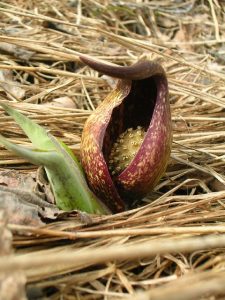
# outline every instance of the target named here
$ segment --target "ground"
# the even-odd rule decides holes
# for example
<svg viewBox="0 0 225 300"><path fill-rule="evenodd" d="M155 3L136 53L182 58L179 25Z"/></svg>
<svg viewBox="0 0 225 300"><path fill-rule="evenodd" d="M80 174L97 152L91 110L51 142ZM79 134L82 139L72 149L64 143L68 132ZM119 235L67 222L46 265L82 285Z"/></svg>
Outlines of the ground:
<svg viewBox="0 0 225 300"><path fill-rule="evenodd" d="M79 55L85 54L120 65L130 65L140 59L156 59L165 69L168 78L173 130L173 141L171 157L165 174L152 192L131 210L118 214L106 216L89 216L78 213L52 214L46 209L34 207L28 209L24 203L24 190L31 196L39 182L39 172L36 167L2 147L0 154L1 171L0 176L1 203L0 226L0 253L5 256L0 265L0 299L105 299L208 299L225 299L224 279L225 275L225 210L224 144L225 136L224 124L225 92L225 2L217 0L194 1L148 1L66 0L56 1L9 0L0 2L0 101L4 101L20 111L65 142L79 158L80 140L84 122L112 89L109 79L92 70L80 62ZM11 118L0 110L0 133L15 143L29 145L29 141ZM49 201L53 201L49 187L45 183L42 192Z"/></svg>

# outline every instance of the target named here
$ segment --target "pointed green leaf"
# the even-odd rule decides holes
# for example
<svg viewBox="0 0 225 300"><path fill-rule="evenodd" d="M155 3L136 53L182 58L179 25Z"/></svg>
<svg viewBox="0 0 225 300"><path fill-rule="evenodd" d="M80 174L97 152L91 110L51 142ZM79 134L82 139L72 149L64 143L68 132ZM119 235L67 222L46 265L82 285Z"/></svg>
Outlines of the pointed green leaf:
<svg viewBox="0 0 225 300"><path fill-rule="evenodd" d="M9 114L14 118L16 122L25 132L37 150L26 148L22 146L14 144L9 141L2 136L0 136L0 143L10 150L34 164L44 166L55 197L56 203L58 207L64 210L70 210L77 209L91 213L100 213L105 214L110 212L96 197L88 187L82 168L77 159L70 149L63 143L48 133L40 126L14 109L5 104L1 103L0 104L6 111Z"/></svg>
<svg viewBox="0 0 225 300"><path fill-rule="evenodd" d="M2 107L7 113L13 117L17 124L21 127L35 147L42 150L54 150L54 145L49 138L45 129L16 110L9 106L4 103L0 103Z"/></svg>
<svg viewBox="0 0 225 300"><path fill-rule="evenodd" d="M10 150L19 156L24 158L28 160L30 162L36 165L42 165L46 166L51 167L54 165L54 160L57 156L55 155L60 156L57 152L53 151L40 151L27 148L23 147L23 146L12 143L5 138L1 135L0 136L0 143L5 146L8 150Z"/></svg>
<svg viewBox="0 0 225 300"><path fill-rule="evenodd" d="M0 103L2 107L9 115L13 117L16 122L23 130L34 146L38 149L49 151L50 150L56 150L55 145L49 137L47 132L44 128L37 124L33 121L16 110L4 103ZM81 170L83 170L82 169L76 157L70 149L62 141L58 142L63 146L72 158L78 165Z"/></svg>
<svg viewBox="0 0 225 300"><path fill-rule="evenodd" d="M66 211L70 210L77 209L90 213L107 213L106 209L101 204L90 190L85 182L81 172L72 159L67 160L60 154L55 151L41 151L29 149L19 145L14 144L10 142L2 136L0 134L0 143L4 145L8 149L20 156L26 159L30 162L37 165L41 165L45 166L45 167L58 207Z"/></svg>

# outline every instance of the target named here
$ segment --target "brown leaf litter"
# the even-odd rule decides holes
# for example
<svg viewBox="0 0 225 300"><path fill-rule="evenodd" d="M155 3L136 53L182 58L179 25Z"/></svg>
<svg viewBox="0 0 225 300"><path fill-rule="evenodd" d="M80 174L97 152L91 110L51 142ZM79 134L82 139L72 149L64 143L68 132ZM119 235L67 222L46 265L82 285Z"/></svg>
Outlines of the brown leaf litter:
<svg viewBox="0 0 225 300"><path fill-rule="evenodd" d="M26 300L25 289L26 278L23 272L18 269L11 270L7 270L3 271L0 275L0 299L15 300ZM7 227L7 219L6 214L2 209L0 212L0 256L5 258L3 259L8 260L13 255L12 242L13 239L11 231Z"/></svg>
<svg viewBox="0 0 225 300"><path fill-rule="evenodd" d="M0 2L0 50L0 71L2 75L0 85L0 100L5 101L48 129L54 135L60 138L79 156L80 138L85 120L110 91L109 79L82 65L78 58L80 53L85 53L100 59L123 65L129 65L143 57L160 61L166 70L169 82L174 138L171 159L165 175L151 194L139 203L135 203L132 210L109 216L80 216L76 213L63 215L44 224L39 224L40 213L26 212L17 210L16 217L24 214L31 217L27 224L14 222L11 212L3 226L8 235L13 234L12 243L14 251L9 254L5 251L0 266L0 276L14 276L15 269L22 274L21 281L15 281L15 289L20 290L22 299L25 280L28 299L99 299L152 299L156 300L185 299L219 300L225 298L225 224L225 175L224 161L225 121L225 75L224 62L225 18L224 1L211 0L199 1L141 1L133 0L125 1L89 0L83 1L55 0L49 1L11 0ZM0 162L3 172L17 169L29 177L36 169L23 160L1 147ZM28 140L12 120L1 111L0 118L0 133L14 142L29 146ZM8 211L8 203L19 199L16 193L5 196L4 212ZM1 174L0 183L6 187L16 184L14 176L7 180ZM8 247L9 242L6 236L0 247ZM4 290L1 285L0 295Z"/></svg>

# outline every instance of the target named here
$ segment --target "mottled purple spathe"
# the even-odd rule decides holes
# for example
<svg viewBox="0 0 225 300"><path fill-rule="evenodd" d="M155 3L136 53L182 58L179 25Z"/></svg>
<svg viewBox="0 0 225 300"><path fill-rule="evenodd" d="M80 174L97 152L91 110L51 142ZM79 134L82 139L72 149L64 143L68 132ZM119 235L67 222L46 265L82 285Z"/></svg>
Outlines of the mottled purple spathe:
<svg viewBox="0 0 225 300"><path fill-rule="evenodd" d="M107 164L102 151L104 136L114 108L121 104L123 100L128 94L130 90L131 82L129 81L120 81L116 89L102 102L91 116L89 117L84 126L81 143L81 158L88 182L92 190L107 206L113 212L123 211L125 209L125 205L118 192L109 172Z"/></svg>
<svg viewBox="0 0 225 300"><path fill-rule="evenodd" d="M152 117L143 142L138 152L133 160L127 168L118 176L116 180L119 185L122 194L127 195L128 199L130 193L130 198L143 197L155 186L165 171L169 158L171 150L172 132L170 109L168 98L168 92L167 83L164 78L157 79L157 91L158 89L157 97Z"/></svg>
<svg viewBox="0 0 225 300"><path fill-rule="evenodd" d="M168 88L166 76L163 69L159 64L154 62L144 61L130 67L124 67L129 74L129 79L135 80L119 80L117 86L90 116L85 124L82 136L81 147L81 158L88 182L94 193L110 208L112 212L119 212L125 210L126 204L135 199L143 198L157 183L165 171L170 154L172 139L172 132L170 108L168 97ZM138 152L127 168L122 173L115 177L110 175L107 163L112 146L120 134L129 128L137 128L137 126L141 126L145 128L146 134L143 142ZM82 60L93 68L109 75L125 78L122 67L107 67L93 60L82 57ZM132 71L134 75L132 79Z"/></svg>

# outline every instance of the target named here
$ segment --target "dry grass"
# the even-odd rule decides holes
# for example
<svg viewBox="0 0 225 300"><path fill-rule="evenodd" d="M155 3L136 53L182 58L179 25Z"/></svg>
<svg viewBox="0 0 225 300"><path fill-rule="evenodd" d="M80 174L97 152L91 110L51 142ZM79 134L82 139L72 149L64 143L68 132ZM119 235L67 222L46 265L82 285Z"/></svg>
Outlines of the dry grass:
<svg viewBox="0 0 225 300"><path fill-rule="evenodd" d="M16 253L0 263L0 271L21 269L26 276L30 291L48 288L49 299L174 299L225 299L225 280L225 177L224 172L225 150L224 146L225 136L225 69L224 64L225 20L224 1L213 0L197 1L148 1L66 0L56 1L9 0L0 2L0 70L8 70L0 80L0 100L9 101L15 107L49 129L54 135L59 137L79 155L79 145L82 128L86 119L110 90L106 81L93 71L79 63L78 54L85 53L118 64L130 64L142 57L158 59L164 66L168 74L174 133L174 140L170 164L164 177L149 197L144 199L139 207L123 213L111 216L93 217L91 224L84 224L76 217L49 224L42 228L9 224L8 228L14 233L13 243ZM26 144L27 140L11 119L2 112L0 116L0 132L14 141ZM23 161L2 148L0 158L2 169L16 166L24 172L29 172L29 168ZM61 107L55 100L67 96L73 103L72 107Z"/></svg>

